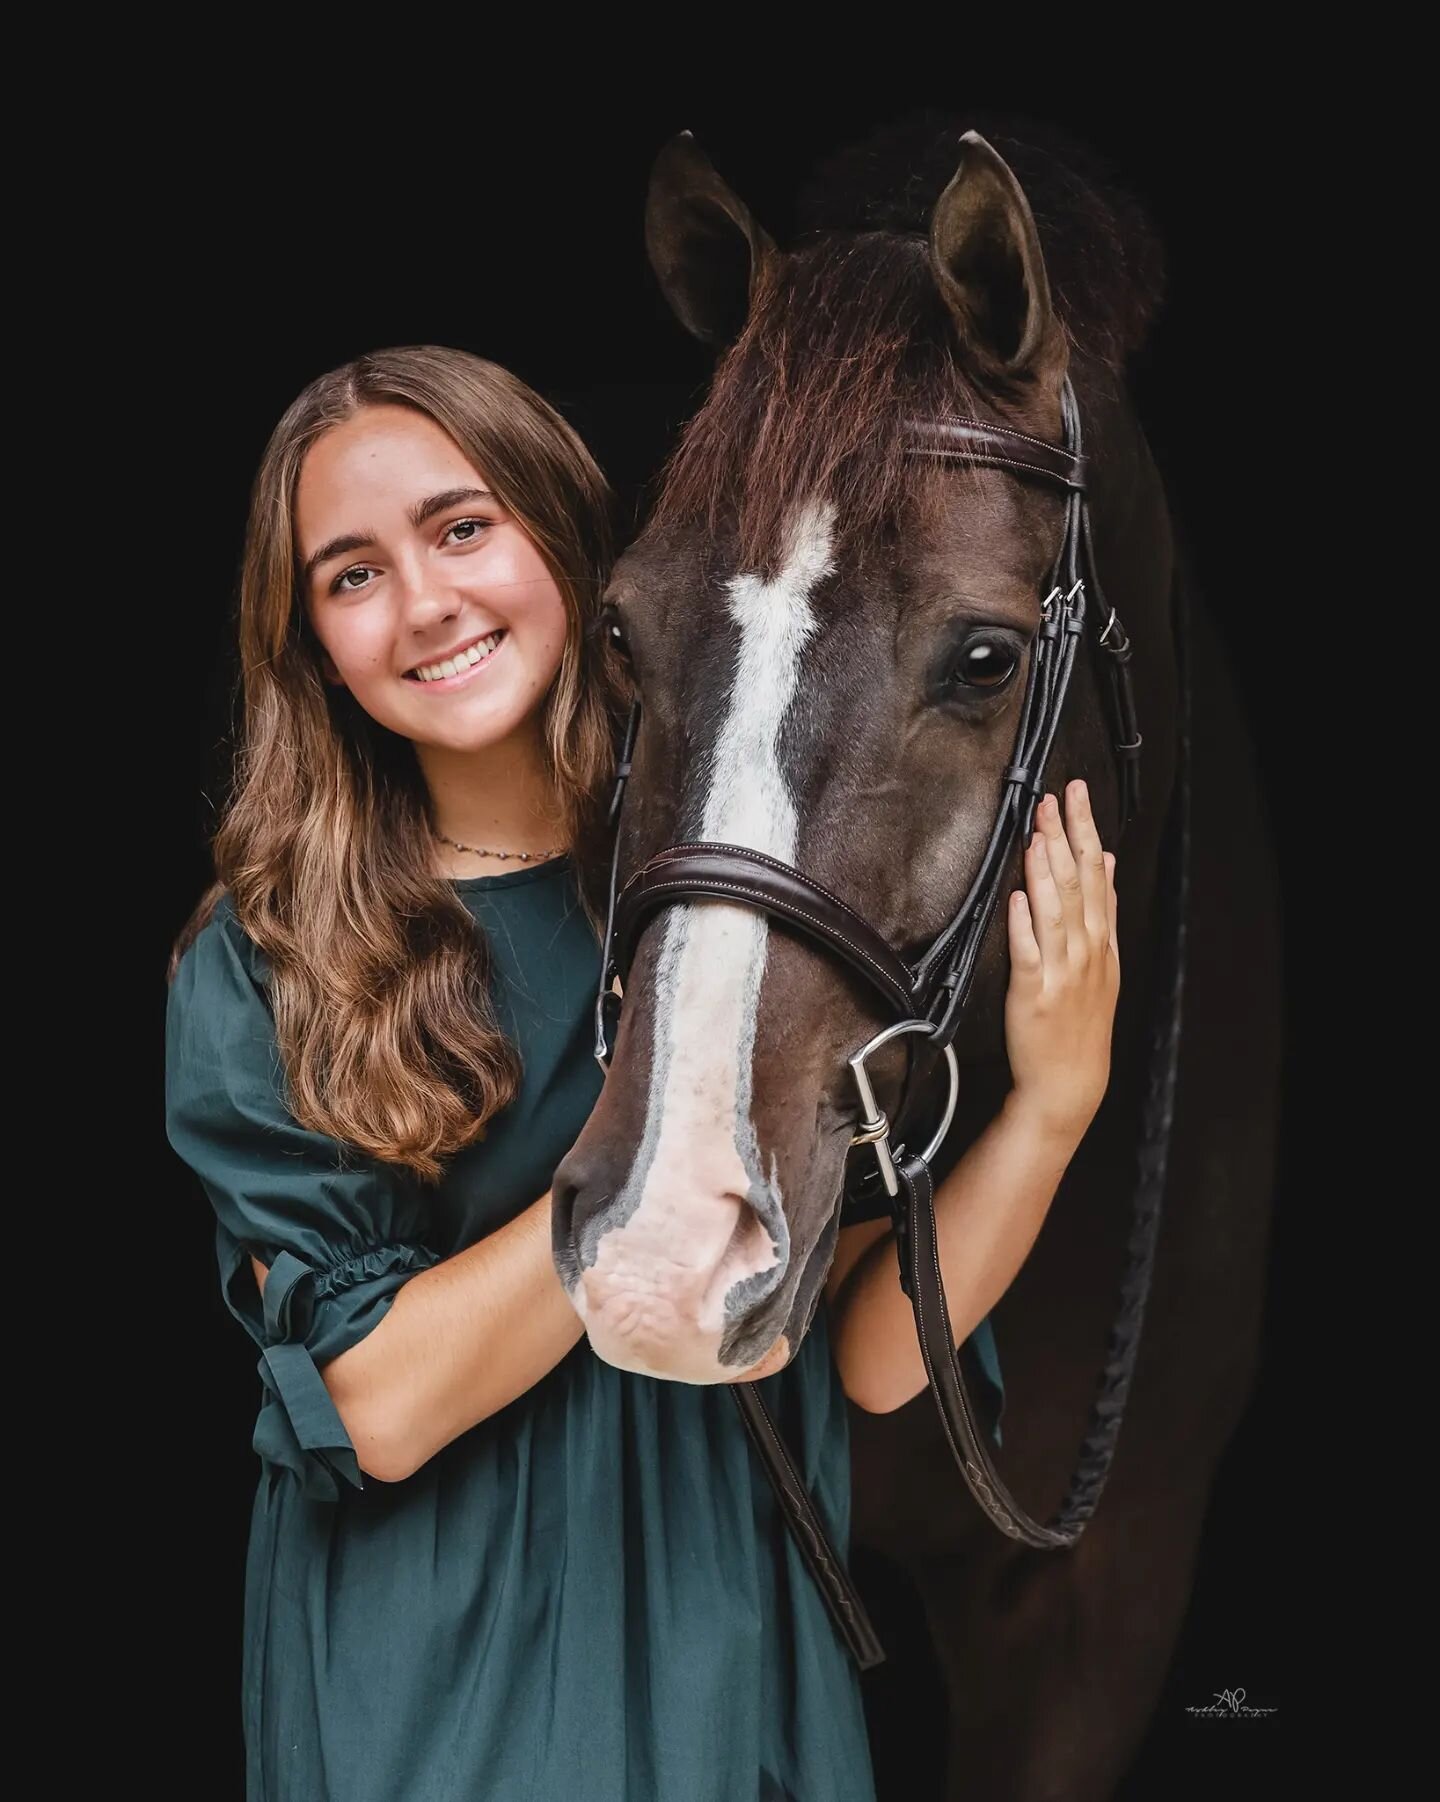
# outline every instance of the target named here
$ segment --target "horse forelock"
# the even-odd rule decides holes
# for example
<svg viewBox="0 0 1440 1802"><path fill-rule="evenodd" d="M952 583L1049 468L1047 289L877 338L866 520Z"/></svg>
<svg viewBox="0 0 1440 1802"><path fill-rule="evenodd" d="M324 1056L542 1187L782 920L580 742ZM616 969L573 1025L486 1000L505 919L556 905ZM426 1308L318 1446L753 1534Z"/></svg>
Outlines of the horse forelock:
<svg viewBox="0 0 1440 1802"><path fill-rule="evenodd" d="M884 234L824 238L779 261L761 288L740 337L720 364L705 403L688 425L664 471L651 523L655 527L698 523L730 540L738 566L773 580L785 561L790 523L809 505L828 502L835 511L837 545L870 540L896 522L924 476L905 453L905 418L975 412L981 396L954 353L954 328L929 271L925 244Z"/></svg>

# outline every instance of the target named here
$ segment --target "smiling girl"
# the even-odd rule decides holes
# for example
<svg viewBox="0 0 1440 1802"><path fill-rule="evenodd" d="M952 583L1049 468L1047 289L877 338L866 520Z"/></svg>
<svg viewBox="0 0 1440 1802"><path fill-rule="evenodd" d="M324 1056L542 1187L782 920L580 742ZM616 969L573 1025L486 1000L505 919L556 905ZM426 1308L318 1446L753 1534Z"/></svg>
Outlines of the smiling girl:
<svg viewBox="0 0 1440 1802"><path fill-rule="evenodd" d="M581 442L551 407L498 366L457 351L422 346L368 355L311 383L275 427L254 485L240 587L244 708L233 793L214 846L218 880L176 948L167 1029L167 1131L214 1205L223 1297L260 1350L259 1472L246 1568L243 1721L251 1802L751 1802L867 1802L873 1792L858 1679L722 1390L617 1371L591 1354L552 1263L549 1183L600 1091L589 1034L600 951L588 872L604 872L604 814L625 698L623 671L595 622L610 560L607 487ZM1078 1130L1104 1087L1115 982L1097 962L1084 982L1064 979L1066 931L1113 953L1113 892L1082 794L1072 806L1072 850L1051 801L1026 862L1039 939L1023 899L1013 907L1010 1027L1017 1082L1064 1084ZM846 1404L822 1307L807 1338L761 1388L842 1548L850 1510ZM979 1142L949 1181L1010 1273L1032 1242L1069 1153L1052 1134L1021 1156L1034 1114ZM917 1356L899 1284L857 1258L876 1237L869 1226L845 1249L889 1407L914 1392ZM975 1346L1000 1393L987 1321Z"/></svg>

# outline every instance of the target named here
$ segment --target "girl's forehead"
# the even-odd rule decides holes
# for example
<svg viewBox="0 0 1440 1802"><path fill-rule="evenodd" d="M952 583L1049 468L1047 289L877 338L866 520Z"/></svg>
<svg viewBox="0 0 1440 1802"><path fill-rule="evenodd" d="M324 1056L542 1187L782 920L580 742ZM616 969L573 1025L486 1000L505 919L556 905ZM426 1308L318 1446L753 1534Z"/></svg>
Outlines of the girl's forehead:
<svg viewBox="0 0 1440 1802"><path fill-rule="evenodd" d="M449 435L431 419L405 407L368 407L327 430L308 448L299 470L296 498L297 521L303 536L308 521L325 515L323 531L335 509L405 507L438 491L459 487L485 488L484 479Z"/></svg>

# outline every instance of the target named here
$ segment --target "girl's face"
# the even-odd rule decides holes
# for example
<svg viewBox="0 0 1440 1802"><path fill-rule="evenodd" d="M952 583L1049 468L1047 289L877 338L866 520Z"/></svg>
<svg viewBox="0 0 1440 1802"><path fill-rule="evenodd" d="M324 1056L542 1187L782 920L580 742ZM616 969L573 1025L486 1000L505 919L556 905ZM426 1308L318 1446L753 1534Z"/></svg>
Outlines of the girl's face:
<svg viewBox="0 0 1440 1802"><path fill-rule="evenodd" d="M343 685L374 720L418 744L463 752L495 745L516 731L540 705L559 668L567 637L566 605L538 550L447 434L428 417L400 405L371 405L327 432L308 450L300 469L296 501L297 547L308 616L325 654L326 678Z"/></svg>

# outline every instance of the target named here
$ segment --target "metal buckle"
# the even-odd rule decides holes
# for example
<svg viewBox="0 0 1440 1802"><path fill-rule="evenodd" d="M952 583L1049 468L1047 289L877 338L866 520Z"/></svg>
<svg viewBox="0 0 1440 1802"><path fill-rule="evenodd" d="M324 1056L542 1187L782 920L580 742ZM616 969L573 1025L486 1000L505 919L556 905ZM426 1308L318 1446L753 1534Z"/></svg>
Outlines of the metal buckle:
<svg viewBox="0 0 1440 1802"><path fill-rule="evenodd" d="M895 1024L881 1031L848 1060L859 1092L864 1116L851 1140L852 1145L867 1143L874 1145L882 1178L888 1195L892 1198L898 1194L898 1185L889 1141L890 1123L878 1104L865 1066L869 1056L892 1039L902 1034L918 1032L933 1034L933 1022L913 1019ZM952 1044L946 1044L944 1052L949 1078L949 1093L943 1118L933 1138L921 1157L927 1163L934 1157L949 1130L958 1101L959 1087L958 1064Z"/></svg>
<svg viewBox="0 0 1440 1802"><path fill-rule="evenodd" d="M611 988L605 986L597 995L595 1014L596 1035L594 1049L594 1055L602 1070L608 1073L622 1005L622 997Z"/></svg>

